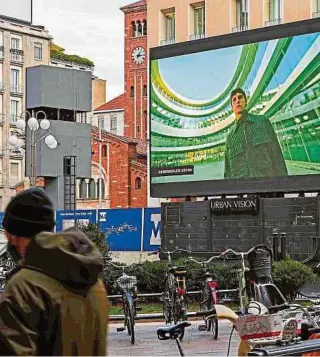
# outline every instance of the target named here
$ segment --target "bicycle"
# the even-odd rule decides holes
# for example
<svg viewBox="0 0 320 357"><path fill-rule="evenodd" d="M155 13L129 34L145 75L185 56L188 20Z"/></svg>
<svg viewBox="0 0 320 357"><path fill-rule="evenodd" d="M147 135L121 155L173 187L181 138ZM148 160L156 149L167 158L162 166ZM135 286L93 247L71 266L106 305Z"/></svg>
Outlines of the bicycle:
<svg viewBox="0 0 320 357"><path fill-rule="evenodd" d="M186 271L185 267L175 267L172 263L171 255L175 254L179 252L190 253L189 251L182 249L177 249L173 251L165 251L159 250L148 254L151 255L160 253L164 254L168 256L168 260L166 276L165 281L165 288L162 296L163 308L163 312L166 324L174 323L175 324L182 321L186 321L187 319L186 312L187 314L186 289ZM183 333L179 339L182 340L183 337Z"/></svg>
<svg viewBox="0 0 320 357"><path fill-rule="evenodd" d="M124 271L127 266L123 265L121 266L108 261L107 263L118 269L123 269L122 274L116 281L116 283L122 292L122 302L123 308L119 311L124 310L124 327L117 328L117 332L125 331L127 329L128 334L130 337L131 344L135 344L135 332L134 328L135 324L135 319L137 315L137 311L142 309L137 306L137 280L136 276L131 276L127 275Z"/></svg>
<svg viewBox="0 0 320 357"><path fill-rule="evenodd" d="M209 260L205 261L198 261L191 257L187 259L187 262L193 262L201 266L202 270L202 282L201 291L200 312L206 312L212 309L217 302L217 295L218 281L213 279L213 275L209 272L208 267L209 263L215 259L221 258L218 256L212 256ZM217 340L218 336L218 322L217 317L213 316L209 319L205 319L203 314L203 318L205 322L204 330L208 331L212 330L214 340ZM204 328L201 326L198 327L200 331Z"/></svg>

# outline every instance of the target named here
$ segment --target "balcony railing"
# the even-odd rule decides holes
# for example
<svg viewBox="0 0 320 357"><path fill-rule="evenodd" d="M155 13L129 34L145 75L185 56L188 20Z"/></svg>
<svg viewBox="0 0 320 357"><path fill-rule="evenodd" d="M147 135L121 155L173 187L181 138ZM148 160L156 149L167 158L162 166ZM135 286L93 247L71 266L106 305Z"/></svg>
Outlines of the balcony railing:
<svg viewBox="0 0 320 357"><path fill-rule="evenodd" d="M18 158L22 158L23 156L22 150L20 149L14 149L10 150L10 157Z"/></svg>
<svg viewBox="0 0 320 357"><path fill-rule="evenodd" d="M18 64L23 64L24 62L24 51L16 49L10 49L10 58L11 62L20 63Z"/></svg>
<svg viewBox="0 0 320 357"><path fill-rule="evenodd" d="M313 18L317 18L320 17L320 11L316 11L318 12L313 12L313 16L312 14Z"/></svg>
<svg viewBox="0 0 320 357"><path fill-rule="evenodd" d="M0 60L3 60L4 58L4 46L0 46Z"/></svg>
<svg viewBox="0 0 320 357"><path fill-rule="evenodd" d="M270 20L265 22L265 26L272 26L279 25L283 23L283 19L281 18L277 19Z"/></svg>
<svg viewBox="0 0 320 357"><path fill-rule="evenodd" d="M233 34L234 32L238 32L247 31L248 30L248 26L247 25L243 25L241 26L233 27L232 30Z"/></svg>
<svg viewBox="0 0 320 357"><path fill-rule="evenodd" d="M201 34L196 34L190 35L190 40L196 40L205 38L205 34L203 33Z"/></svg>
<svg viewBox="0 0 320 357"><path fill-rule="evenodd" d="M3 92L4 90L4 83L2 82L0 82L0 92Z"/></svg>
<svg viewBox="0 0 320 357"><path fill-rule="evenodd" d="M160 43L161 46L169 45L174 44L176 43L175 39L169 39L165 40L161 40Z"/></svg>
<svg viewBox="0 0 320 357"><path fill-rule="evenodd" d="M24 87L19 85L12 85L11 84L10 89L11 94L22 95L23 95L24 91Z"/></svg>

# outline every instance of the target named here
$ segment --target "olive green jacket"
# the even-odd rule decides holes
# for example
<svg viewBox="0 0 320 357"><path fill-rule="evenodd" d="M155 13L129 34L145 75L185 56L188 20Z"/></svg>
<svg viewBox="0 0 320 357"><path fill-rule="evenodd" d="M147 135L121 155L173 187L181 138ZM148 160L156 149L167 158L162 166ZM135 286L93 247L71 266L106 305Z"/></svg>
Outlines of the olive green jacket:
<svg viewBox="0 0 320 357"><path fill-rule="evenodd" d="M22 268L11 277L0 300L0 355L60 355L69 355L106 356L108 313L108 302L104 285L98 277L103 268L102 257L97 247L83 234L79 232L57 234L43 233L35 237L30 243Z"/></svg>
<svg viewBox="0 0 320 357"><path fill-rule="evenodd" d="M241 119L233 125L226 139L225 164L225 172L224 177L228 179L269 177L274 176L284 176L288 175L286 166L280 145L273 127L268 118L264 116L245 113Z"/></svg>

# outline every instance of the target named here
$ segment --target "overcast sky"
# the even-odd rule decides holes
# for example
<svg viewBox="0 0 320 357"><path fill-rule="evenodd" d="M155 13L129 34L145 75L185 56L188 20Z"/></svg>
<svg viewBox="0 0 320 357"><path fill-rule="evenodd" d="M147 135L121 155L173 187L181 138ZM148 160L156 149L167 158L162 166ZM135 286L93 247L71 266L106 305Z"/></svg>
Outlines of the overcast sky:
<svg viewBox="0 0 320 357"><path fill-rule="evenodd" d="M135 2L134 0L56 0L52 1L44 0L33 0L34 7L33 20L34 24L45 26L53 37L55 43L66 49L66 53L87 57L95 63L95 74L99 77L107 80L107 101L123 92L124 78L124 15L119 8L130 3Z"/></svg>

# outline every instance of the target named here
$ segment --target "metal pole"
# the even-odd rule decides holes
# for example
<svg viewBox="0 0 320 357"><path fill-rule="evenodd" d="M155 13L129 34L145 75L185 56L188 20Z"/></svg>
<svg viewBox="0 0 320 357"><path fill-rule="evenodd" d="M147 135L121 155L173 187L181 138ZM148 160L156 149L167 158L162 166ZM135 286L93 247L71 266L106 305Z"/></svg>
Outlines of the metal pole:
<svg viewBox="0 0 320 357"><path fill-rule="evenodd" d="M102 209L102 139L101 124L99 127L99 209Z"/></svg>

